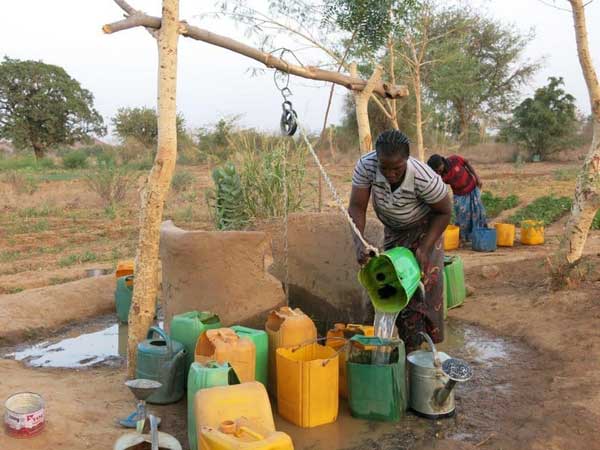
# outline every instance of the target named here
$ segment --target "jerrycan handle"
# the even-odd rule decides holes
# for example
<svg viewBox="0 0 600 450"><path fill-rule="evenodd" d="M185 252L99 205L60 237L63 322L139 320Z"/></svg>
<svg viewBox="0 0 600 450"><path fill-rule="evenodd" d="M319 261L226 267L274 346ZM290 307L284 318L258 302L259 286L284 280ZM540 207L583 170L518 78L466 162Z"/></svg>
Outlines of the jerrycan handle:
<svg viewBox="0 0 600 450"><path fill-rule="evenodd" d="M162 339L166 342L169 353L171 356L173 354L173 350L172 343L171 339L165 331L159 327L155 326L153 326L149 328L146 339L151 339L154 333L158 334Z"/></svg>
<svg viewBox="0 0 600 450"><path fill-rule="evenodd" d="M428 344L433 354L433 359L434 367L439 368L441 367L441 362L439 358L439 355L435 346L432 340L428 334L424 332L419 332L419 333L425 340Z"/></svg>

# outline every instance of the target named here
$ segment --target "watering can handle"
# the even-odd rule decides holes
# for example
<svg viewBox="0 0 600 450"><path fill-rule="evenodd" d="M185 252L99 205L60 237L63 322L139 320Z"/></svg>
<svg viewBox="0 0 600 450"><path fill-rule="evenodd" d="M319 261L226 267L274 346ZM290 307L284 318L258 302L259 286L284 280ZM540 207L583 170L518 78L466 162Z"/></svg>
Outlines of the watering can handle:
<svg viewBox="0 0 600 450"><path fill-rule="evenodd" d="M425 340L428 344L430 348L433 353L434 362L434 366L438 368L441 367L441 362L439 358L439 355L435 346L432 340L428 334L424 332L419 332L419 333Z"/></svg>
<svg viewBox="0 0 600 450"><path fill-rule="evenodd" d="M155 333L159 335L167 344L168 349L170 354L174 353L173 352L172 342L171 339L165 331L159 327L155 326L153 326L149 328L147 335L147 339L151 339L153 334Z"/></svg>

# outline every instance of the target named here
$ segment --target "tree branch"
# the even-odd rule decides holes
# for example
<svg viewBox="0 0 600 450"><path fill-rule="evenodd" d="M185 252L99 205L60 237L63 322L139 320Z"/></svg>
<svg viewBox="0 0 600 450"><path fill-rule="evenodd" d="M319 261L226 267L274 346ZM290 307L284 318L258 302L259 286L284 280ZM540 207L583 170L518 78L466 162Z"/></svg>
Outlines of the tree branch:
<svg viewBox="0 0 600 450"><path fill-rule="evenodd" d="M183 36L204 42L229 50L260 62L269 68L273 68L301 77L309 79L332 82L355 91L362 91L366 89L368 82L360 78L346 75L332 71L325 70L310 66L304 67L291 64L266 52L262 51L230 38L188 24L182 20L179 25L180 31ZM161 19L136 11L133 16L125 20L103 26L103 31L108 34L138 26L142 26L153 29L160 29ZM371 86L371 91L383 97L390 98L400 98L408 95L408 88L403 85L390 85L379 80Z"/></svg>

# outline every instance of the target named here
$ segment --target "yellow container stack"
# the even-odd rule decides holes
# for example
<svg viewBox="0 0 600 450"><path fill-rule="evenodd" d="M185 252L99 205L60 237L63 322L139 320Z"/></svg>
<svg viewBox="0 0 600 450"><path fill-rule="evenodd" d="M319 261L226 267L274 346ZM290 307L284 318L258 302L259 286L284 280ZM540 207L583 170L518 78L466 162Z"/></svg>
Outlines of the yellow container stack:
<svg viewBox="0 0 600 450"><path fill-rule="evenodd" d="M118 261L115 273L115 277L118 278L125 276L132 275L134 274L134 260L126 260L122 261Z"/></svg>
<svg viewBox="0 0 600 450"><path fill-rule="evenodd" d="M216 329L208 330L201 335L197 342L195 352L195 361L205 363L212 361L216 361L222 364L228 362L233 368L241 382L255 381L256 348L254 343L250 340L245 338L240 338L231 328L220 328Z"/></svg>
<svg viewBox="0 0 600 450"><path fill-rule="evenodd" d="M445 230L444 235L444 250L448 251L449 250L454 250L459 248L459 244L460 242L459 238L460 232L460 228L455 225L448 225Z"/></svg>
<svg viewBox="0 0 600 450"><path fill-rule="evenodd" d="M521 222L521 243L525 245L539 245L544 243L544 227L542 222L533 220L526 220Z"/></svg>
<svg viewBox="0 0 600 450"><path fill-rule="evenodd" d="M237 385L216 387L199 390L194 398L194 404L199 446L200 450L258 449L279 450L293 450L292 442L288 435L276 431L269 399L264 386L258 382L250 382Z"/></svg>
<svg viewBox="0 0 600 450"><path fill-rule="evenodd" d="M294 309L287 307L282 307L277 310L272 311L268 317L265 326L269 342L269 390L276 393L277 385L276 352L278 348L288 348L317 341L317 331L314 322L298 308Z"/></svg>
<svg viewBox="0 0 600 450"><path fill-rule="evenodd" d="M279 414L285 419L298 426L309 428L333 422L337 419L339 395L339 361L336 351L331 348L314 343L297 348L278 348L277 353L277 398Z"/></svg>
<svg viewBox="0 0 600 450"><path fill-rule="evenodd" d="M515 233L515 224L499 223L494 224L497 234L497 246L511 247L514 245Z"/></svg>
<svg viewBox="0 0 600 450"><path fill-rule="evenodd" d="M339 352L339 394L344 398L348 398L347 379L346 371L347 351L338 351L347 343L349 338L356 334L361 334L367 336L374 336L374 327L369 325L351 324L336 323L333 328L327 332L327 336L326 345Z"/></svg>

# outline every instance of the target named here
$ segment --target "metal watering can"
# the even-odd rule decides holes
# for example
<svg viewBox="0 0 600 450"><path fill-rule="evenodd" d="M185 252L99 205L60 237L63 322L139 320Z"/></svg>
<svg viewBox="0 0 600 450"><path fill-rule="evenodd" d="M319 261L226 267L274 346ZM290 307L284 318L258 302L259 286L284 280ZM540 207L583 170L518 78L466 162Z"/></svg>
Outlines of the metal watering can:
<svg viewBox="0 0 600 450"><path fill-rule="evenodd" d="M420 332L430 347L430 351L422 350L413 351L408 355L410 399L409 404L412 410L423 417L434 419L452 416L455 410L454 388L457 382L463 382L469 380L472 376L472 369L466 361L451 357L445 353L437 351L430 337L426 333Z"/></svg>
<svg viewBox="0 0 600 450"><path fill-rule="evenodd" d="M358 276L361 284L367 291L375 309L385 313L397 313L405 308L416 291L420 286L423 291L423 286L421 282L421 271L418 263L414 255L409 249L402 247L395 247L370 259L368 263L361 269Z"/></svg>

